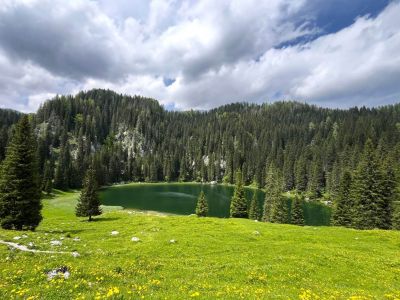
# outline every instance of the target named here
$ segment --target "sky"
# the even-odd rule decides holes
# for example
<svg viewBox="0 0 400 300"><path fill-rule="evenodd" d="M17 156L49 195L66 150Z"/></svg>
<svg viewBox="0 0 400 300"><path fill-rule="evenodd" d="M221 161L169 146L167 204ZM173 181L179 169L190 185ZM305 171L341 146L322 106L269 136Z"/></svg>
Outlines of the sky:
<svg viewBox="0 0 400 300"><path fill-rule="evenodd" d="M400 102L400 0L241 0L203 0L199 1L155 0L0 0L0 107L33 113L45 100L60 94L75 94L80 91L95 88L107 88L123 94L138 95L155 98L168 109L180 110L195 109L208 109L234 102L246 102L261 103L282 100L293 100L334 108L346 108L354 106L378 106Z"/></svg>

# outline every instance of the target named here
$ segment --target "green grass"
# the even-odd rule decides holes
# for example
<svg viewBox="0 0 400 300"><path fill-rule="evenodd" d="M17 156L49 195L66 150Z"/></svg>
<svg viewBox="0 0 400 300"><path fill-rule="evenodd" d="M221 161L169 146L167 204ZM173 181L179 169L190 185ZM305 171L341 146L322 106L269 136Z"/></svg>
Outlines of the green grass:
<svg viewBox="0 0 400 300"><path fill-rule="evenodd" d="M59 193L52 199L44 200L43 221L35 233L0 230L0 239L13 242L13 237L26 233L29 237L17 241L25 245L33 241L38 249L68 251L76 250L82 255L76 258L68 254L48 254L11 251L4 245L0 245L0 299L101 299L105 298L124 299L148 298L153 299L185 299L195 297L204 299L346 299L400 299L400 232L390 231L359 231L350 229L330 227L301 227L263 223L238 219L199 218L186 216L164 216L125 211L115 207L105 209L105 213L94 222L88 222L73 215L78 192ZM48 281L45 272L64 265L72 272L70 278ZM63 245L56 247L49 245L50 240L62 238ZM131 241L134 235L142 240L136 243ZM111 230L120 231L119 235L111 236ZM79 237L82 241L73 241L73 237ZM177 243L169 243L172 238Z"/></svg>

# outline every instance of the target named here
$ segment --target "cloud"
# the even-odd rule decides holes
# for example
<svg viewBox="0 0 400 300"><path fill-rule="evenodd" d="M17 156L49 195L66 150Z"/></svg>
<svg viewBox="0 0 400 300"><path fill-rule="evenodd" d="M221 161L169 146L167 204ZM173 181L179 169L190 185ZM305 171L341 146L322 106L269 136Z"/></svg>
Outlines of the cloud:
<svg viewBox="0 0 400 300"><path fill-rule="evenodd" d="M162 1L126 0L106 1L72 0L67 2L59 0L3 0L0 13L0 106L32 111L45 99L55 94L74 93L82 89L97 88L110 88L119 92L154 97L167 106L182 109L196 108L205 109L235 101L261 102L288 99L312 102L323 106L344 107L355 105L378 105L399 101L400 91L396 78L400 78L400 19L400 2L394 1L375 17L361 16L349 26L337 32L328 33L316 26L316 4L314 0L291 1L287 0L255 1L180 1L174 0Z"/></svg>

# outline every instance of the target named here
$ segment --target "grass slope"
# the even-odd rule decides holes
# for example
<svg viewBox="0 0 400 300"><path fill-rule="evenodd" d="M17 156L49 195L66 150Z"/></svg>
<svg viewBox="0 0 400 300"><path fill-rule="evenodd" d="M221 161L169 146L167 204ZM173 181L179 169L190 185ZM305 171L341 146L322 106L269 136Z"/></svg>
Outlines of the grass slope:
<svg viewBox="0 0 400 300"><path fill-rule="evenodd" d="M400 299L400 233L392 231L358 231L349 229L329 227L302 227L261 223L248 220L149 215L110 208L96 221L90 223L74 217L74 207L79 193L59 193L55 198L44 201L44 220L36 232L25 232L29 237L18 240L23 245L33 242L42 250L78 251L82 256L76 258L68 254L56 254L30 253L9 249L4 245L0 245L0 299L136 299L140 298L163 299L185 299L194 297L208 299ZM72 274L68 279L55 279L48 281L45 271L66 265ZM11 242L15 236L22 236L23 232L0 230L0 239ZM50 246L49 241L62 239L62 246ZM133 236L139 237L141 242L131 242ZM111 236L111 230L120 231L119 235ZM78 236L81 241L73 241ZM177 243L169 243L172 238Z"/></svg>

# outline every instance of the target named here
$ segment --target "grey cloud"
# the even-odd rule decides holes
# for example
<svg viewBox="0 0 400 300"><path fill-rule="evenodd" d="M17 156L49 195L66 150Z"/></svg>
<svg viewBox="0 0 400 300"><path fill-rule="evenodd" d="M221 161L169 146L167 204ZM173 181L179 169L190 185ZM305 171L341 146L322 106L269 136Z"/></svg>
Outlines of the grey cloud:
<svg viewBox="0 0 400 300"><path fill-rule="evenodd" d="M400 4L397 0L376 18L359 18L353 25L336 33L319 37L307 44L276 48L279 44L320 31L307 22L314 17L309 14L308 1L273 0L269 1L216 1L212 0L194 1L153 1L149 6L146 1L135 0L138 10L127 9L128 0L117 0L113 5L105 1L72 0L67 2L59 0L6 0L10 4L0 8L0 105L26 110L33 110L41 100L57 93L74 93L82 89L97 88L110 88L123 93L140 94L158 99L164 104L183 109L194 108L205 109L235 101L261 102L288 99L307 101L325 106L344 107L355 105L378 105L399 100L400 90L397 80L400 75L400 43L399 26ZM164 85L165 78L177 79L170 84Z"/></svg>
<svg viewBox="0 0 400 300"><path fill-rule="evenodd" d="M119 71L124 65L119 66L119 46L113 35L113 27L105 21L96 19L93 13L94 8L89 4L81 4L61 7L61 2L41 1L34 6L22 4L17 4L8 9L0 10L0 46L15 60L31 61L55 74L78 79L89 77L111 78L118 75Z"/></svg>

